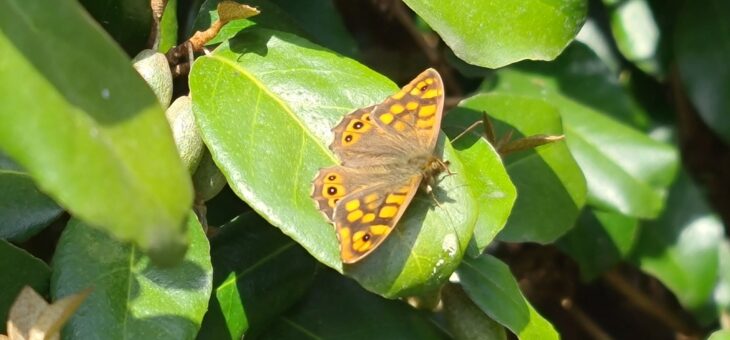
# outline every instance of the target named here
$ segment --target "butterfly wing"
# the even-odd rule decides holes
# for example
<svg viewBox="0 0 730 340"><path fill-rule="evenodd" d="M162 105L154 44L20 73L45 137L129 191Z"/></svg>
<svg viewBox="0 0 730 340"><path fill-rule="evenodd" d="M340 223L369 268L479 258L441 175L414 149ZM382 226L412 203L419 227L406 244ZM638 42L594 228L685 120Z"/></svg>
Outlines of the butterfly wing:
<svg viewBox="0 0 730 340"><path fill-rule="evenodd" d="M416 153L430 153L434 148L438 137L443 109L444 97L443 83L439 74L434 69L428 69L420 74L400 91L379 104L356 110L346 115L343 119L333 130L335 137L330 149L336 154L344 166L353 167L369 167L401 163Z"/></svg>
<svg viewBox="0 0 730 340"><path fill-rule="evenodd" d="M444 99L444 89L443 82L438 72L430 68L420 74L397 93L389 97L382 103L376 106L370 115L372 122L389 136L395 136L398 142L405 141L406 145L415 145L416 150L406 150L410 153L416 151L432 153L438 138L443 111Z"/></svg>
<svg viewBox="0 0 730 340"><path fill-rule="evenodd" d="M366 256L380 245L395 227L415 194L423 177L419 174L395 183L383 182L357 190L343 197L334 208L333 219L340 244L341 258L344 263L354 263Z"/></svg>
<svg viewBox="0 0 730 340"><path fill-rule="evenodd" d="M333 212L338 202L347 195L372 184L372 174L356 169L339 166L333 166L326 168L320 169L317 175L313 181L313 188L311 196L317 204L319 210L331 221L333 221Z"/></svg>

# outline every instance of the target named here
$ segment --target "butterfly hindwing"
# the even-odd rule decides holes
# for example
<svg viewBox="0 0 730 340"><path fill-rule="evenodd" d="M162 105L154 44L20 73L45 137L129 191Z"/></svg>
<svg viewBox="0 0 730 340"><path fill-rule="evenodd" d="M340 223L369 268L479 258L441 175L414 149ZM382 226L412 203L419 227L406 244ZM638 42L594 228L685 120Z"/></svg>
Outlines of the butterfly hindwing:
<svg viewBox="0 0 730 340"><path fill-rule="evenodd" d="M340 199L349 194L355 191L372 184L372 182L364 179L369 174L359 172L353 169L341 166L333 166L326 168L320 169L313 182L313 188L311 196L317 204L319 210L331 221L333 221L333 213L336 206Z"/></svg>
<svg viewBox="0 0 730 340"><path fill-rule="evenodd" d="M352 263L358 261L379 246L387 237L396 225L416 192L423 176L419 174L406 179L400 183L383 183L363 188L345 196L338 202L334 210L333 218L341 249L341 258L344 263Z"/></svg>

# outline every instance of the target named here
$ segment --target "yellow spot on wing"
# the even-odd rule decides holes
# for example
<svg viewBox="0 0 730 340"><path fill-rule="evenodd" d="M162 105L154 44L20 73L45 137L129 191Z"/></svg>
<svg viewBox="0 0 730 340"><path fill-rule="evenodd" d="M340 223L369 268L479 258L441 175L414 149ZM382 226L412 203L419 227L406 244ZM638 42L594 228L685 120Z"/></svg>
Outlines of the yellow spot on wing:
<svg viewBox="0 0 730 340"><path fill-rule="evenodd" d="M439 95L439 90L437 89L433 89L426 91L426 92L421 98L427 99L434 98Z"/></svg>
<svg viewBox="0 0 730 340"><path fill-rule="evenodd" d="M375 235L383 235L387 233L391 228L387 225L374 225L370 227L370 231Z"/></svg>
<svg viewBox="0 0 730 340"><path fill-rule="evenodd" d="M347 219L350 222L354 222L361 218L363 215L363 211L361 210L356 210L348 214Z"/></svg>
<svg viewBox="0 0 730 340"><path fill-rule="evenodd" d="M395 216L397 214L398 210L397 206L390 205L386 205L381 209L379 213L379 217L384 218L391 218Z"/></svg>
<svg viewBox="0 0 730 340"><path fill-rule="evenodd" d="M341 185L333 184L329 184L322 187L322 195L327 198L337 197L341 197L345 194L345 190L343 186ZM329 188L333 188L337 191L336 192L335 194L331 194L328 192Z"/></svg>
<svg viewBox="0 0 730 340"><path fill-rule="evenodd" d="M429 128L433 126L434 119L432 118L433 119L423 120L418 120L416 124L417 127L420 128Z"/></svg>
<svg viewBox="0 0 730 340"><path fill-rule="evenodd" d="M375 214L371 213L368 213L363 216L361 221L364 223L368 223L372 222L375 218Z"/></svg>
<svg viewBox="0 0 730 340"><path fill-rule="evenodd" d="M427 117L433 115L436 111L436 105L427 105L421 107L418 114L420 118L421 117Z"/></svg>
<svg viewBox="0 0 730 340"><path fill-rule="evenodd" d="M360 203L359 200L355 199L354 200L348 201L345 206L346 210L348 211L352 211L359 208L360 207Z"/></svg>
<svg viewBox="0 0 730 340"><path fill-rule="evenodd" d="M397 121L394 125L394 127L397 131L401 132L405 130L406 129L406 125L402 122L401 121Z"/></svg>
<svg viewBox="0 0 730 340"><path fill-rule="evenodd" d="M406 109L410 110L414 110L418 107L418 103L414 101L413 101L406 103Z"/></svg>
<svg viewBox="0 0 730 340"><path fill-rule="evenodd" d="M400 104L395 104L390 107L390 111L394 114L399 114L403 112L405 108Z"/></svg>
<svg viewBox="0 0 730 340"><path fill-rule="evenodd" d="M386 199L386 203L394 203L400 205L401 205L404 203L405 199L405 195L393 194L389 194Z"/></svg>
<svg viewBox="0 0 730 340"><path fill-rule="evenodd" d="M358 141L360 137L360 135L356 133L347 133L342 135L342 141L343 145L349 145L354 143ZM348 136L351 136L349 141L347 140Z"/></svg>
<svg viewBox="0 0 730 340"><path fill-rule="evenodd" d="M434 80L433 78L428 78L424 81L426 81L426 83L430 85L431 84L433 84Z"/></svg>
<svg viewBox="0 0 730 340"><path fill-rule="evenodd" d="M386 113L382 115L381 114L380 119L381 121L386 124L390 124L393 121L394 117L393 115L389 113Z"/></svg>

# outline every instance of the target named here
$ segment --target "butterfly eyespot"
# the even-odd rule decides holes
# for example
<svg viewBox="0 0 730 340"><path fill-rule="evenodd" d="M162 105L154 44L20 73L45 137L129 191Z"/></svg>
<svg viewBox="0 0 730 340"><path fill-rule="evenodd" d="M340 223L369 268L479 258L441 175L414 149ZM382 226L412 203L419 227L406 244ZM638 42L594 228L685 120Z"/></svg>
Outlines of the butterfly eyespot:
<svg viewBox="0 0 730 340"><path fill-rule="evenodd" d="M353 138L352 135L348 135L346 136L345 136L344 140L347 142L351 142Z"/></svg>
<svg viewBox="0 0 730 340"><path fill-rule="evenodd" d="M328 187L327 192L331 195L335 195L337 193L337 189L334 187Z"/></svg>
<svg viewBox="0 0 730 340"><path fill-rule="evenodd" d="M335 179L337 178L336 175L330 175L326 178L331 181L337 180Z"/></svg>
<svg viewBox="0 0 730 340"><path fill-rule="evenodd" d="M427 89L428 89L429 86L428 85L424 85L422 86L418 89L422 92L423 92Z"/></svg>
<svg viewBox="0 0 730 340"><path fill-rule="evenodd" d="M353 126L354 129L360 129L365 125L361 122L356 122Z"/></svg>
<svg viewBox="0 0 730 340"><path fill-rule="evenodd" d="M371 237L371 235L367 233L364 236L363 234L362 240L365 242L369 241Z"/></svg>

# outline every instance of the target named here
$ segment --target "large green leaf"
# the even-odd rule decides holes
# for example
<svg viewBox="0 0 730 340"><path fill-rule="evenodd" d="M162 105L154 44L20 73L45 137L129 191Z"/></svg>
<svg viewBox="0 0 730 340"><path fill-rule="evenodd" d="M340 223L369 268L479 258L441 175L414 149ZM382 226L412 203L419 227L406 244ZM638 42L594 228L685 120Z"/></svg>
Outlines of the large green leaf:
<svg viewBox="0 0 730 340"><path fill-rule="evenodd" d="M514 62L526 59L541 60L551 60L561 53L579 31L586 17L587 0L525 0L521 1L503 0L468 0L456 2L433 0L404 0L404 2L431 26L458 57L469 63L490 68L498 68Z"/></svg>
<svg viewBox="0 0 730 340"><path fill-rule="evenodd" d="M643 226L631 259L643 270L659 278L678 298L682 305L693 311L698 311L708 305L718 274L718 250L723 238L724 228L718 218L713 214L699 190L687 175L683 172L670 191L666 210L657 220L648 222Z"/></svg>
<svg viewBox="0 0 730 340"><path fill-rule="evenodd" d="M730 58L730 27L727 23L727 13L730 13L730 2L723 0L696 0L685 1L678 12L677 25L674 37L674 50L681 79L692 102L707 125L721 137L726 143L730 144L730 97L727 92L730 87L730 66L728 62Z"/></svg>
<svg viewBox="0 0 730 340"><path fill-rule="evenodd" d="M558 241L557 245L574 259L580 267L581 277L584 281L592 280L628 256L637 240L640 231L638 219L611 212L606 212L594 209L585 209L581 215L576 226Z"/></svg>
<svg viewBox="0 0 730 340"><path fill-rule="evenodd" d="M474 231L474 235L469 250L469 254L474 257L478 256L503 228L511 212L517 196L516 189L505 169L500 156L488 141L484 138L483 129L477 129L463 136L453 144L460 158L465 164L465 175L469 187L478 205L478 216ZM482 119L481 113L471 115L469 111L463 108L458 108L449 112L444 119L442 127L450 136L454 137L462 133L476 119Z"/></svg>
<svg viewBox="0 0 730 340"><path fill-rule="evenodd" d="M66 326L63 333L64 338L74 337L114 339L191 339L195 337L206 309L211 291L212 271L208 241L194 214L190 213L187 222L188 236L191 240L191 245L182 262L172 267L158 267L134 245L123 243L75 219L70 221L60 238L53 260L53 272L51 280L51 291L54 301L87 288L92 288L92 292Z"/></svg>
<svg viewBox="0 0 730 340"><path fill-rule="evenodd" d="M0 170L0 239L9 239L15 241L22 241L35 234L60 215L64 211L53 200L39 191L30 177L20 172Z"/></svg>
<svg viewBox="0 0 730 340"><path fill-rule="evenodd" d="M730 340L730 330L718 330L709 335L708 339L706 340Z"/></svg>
<svg viewBox="0 0 730 340"><path fill-rule="evenodd" d="M588 187L588 203L602 210L616 212L635 217L651 218L657 216L663 208L667 188L673 179L677 168L677 151L671 146L654 140L645 134L622 123L614 118L637 125L644 125L645 116L637 111L635 106L611 73L595 54L582 44L575 44L555 62L547 64L532 63L498 71L496 77L486 86L493 86L493 91L544 99L559 109L562 118L567 144L585 176Z"/></svg>
<svg viewBox="0 0 730 340"><path fill-rule="evenodd" d="M335 54L294 35L265 29L247 29L228 43L224 43L209 56L198 58L189 78L194 111L203 137L217 163L235 192L261 215L299 243L321 262L342 272L337 240L332 227L317 209L310 197L312 179L320 168L336 164L337 160L326 147L332 139L331 129L347 112L377 103L397 89L388 79L351 60ZM449 276L458 263L470 239L476 217L470 192L465 182L461 163L449 145L441 139L436 151L451 163L450 168L457 175L441 178L435 191L438 207L428 195L416 196L393 235L371 255L357 264L343 269L368 289L386 296L401 296L435 288Z"/></svg>
<svg viewBox="0 0 730 340"><path fill-rule="evenodd" d="M43 0L18 1L0 1L0 48L3 52L3 61L0 65L0 92L14 94L3 99L0 106L0 148L28 171L41 189L78 217L123 239L134 241L158 260L170 262L181 258L187 243L184 237L184 219L192 199L190 180L177 154L168 125L157 101L148 87L131 66L129 59L88 17L76 2L68 0L54 2L51 10ZM83 41L83 48L68 42Z"/></svg>
<svg viewBox="0 0 730 340"><path fill-rule="evenodd" d="M572 227L585 202L586 184L580 169L571 155L564 141L560 141L528 151L509 155L505 159L506 169L518 190L517 200L505 228L499 235L499 239L516 242L536 242L547 243L552 242ZM557 110L543 100L504 94L479 94L462 101L458 107L450 112L445 121L446 124L463 126L482 118L482 113L486 112L494 122L498 137L514 130L514 139L541 134L562 135L562 124ZM480 250L487 245L482 243Z"/></svg>
<svg viewBox="0 0 730 340"><path fill-rule="evenodd" d="M350 280L330 270L323 270L316 278L312 289L305 298L277 320L260 338L265 339L345 339L359 340L380 339L444 339L448 338L437 327L428 320L427 316L414 310L401 301L387 300L363 290Z"/></svg>
<svg viewBox="0 0 730 340"><path fill-rule="evenodd" d="M505 326L522 340L535 339L559 339L558 334L550 323L540 315L536 311L523 296L516 281L510 271L509 267L497 259L488 254L484 254L476 259L465 258L457 272L459 281L468 295L481 310L494 320Z"/></svg>
<svg viewBox="0 0 730 340"><path fill-rule="evenodd" d="M48 291L51 272L49 267L44 262L23 250L18 248L4 240L0 240L0 333L7 334L6 329L6 322L9 310L18 295L24 286L29 285L37 292L42 295L46 295Z"/></svg>
<svg viewBox="0 0 730 340"><path fill-rule="evenodd" d="M198 339L241 339L245 333L247 337L260 333L272 320L281 314L303 296L312 283L317 267L317 262L300 246L253 212L246 212L222 227L211 240L211 253L214 270L213 284L215 288Z"/></svg>

